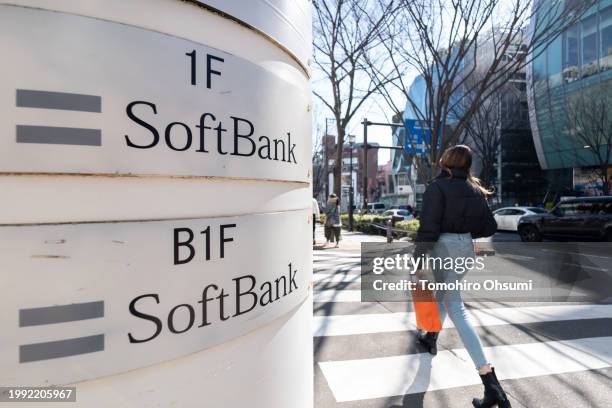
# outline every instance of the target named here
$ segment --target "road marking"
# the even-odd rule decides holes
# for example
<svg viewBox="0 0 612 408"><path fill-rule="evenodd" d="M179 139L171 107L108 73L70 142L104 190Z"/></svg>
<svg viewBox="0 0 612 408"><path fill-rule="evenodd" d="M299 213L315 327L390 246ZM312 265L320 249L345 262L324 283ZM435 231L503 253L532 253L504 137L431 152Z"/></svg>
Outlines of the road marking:
<svg viewBox="0 0 612 408"><path fill-rule="evenodd" d="M19 309L19 327L33 326L58 323L75 321L98 318L104 317L104 301L96 301L94 302L80 303L74 304L24 309Z"/></svg>
<svg viewBox="0 0 612 408"><path fill-rule="evenodd" d="M545 322L612 318L612 305L551 305L549 306L539 306L469 310L473 326L485 326L512 325ZM330 336L353 335L416 330L414 312L400 312L396 313L350 315L314 316L313 336ZM450 319L445 319L444 328L450 328L454 327Z"/></svg>
<svg viewBox="0 0 612 408"><path fill-rule="evenodd" d="M101 129L95 129L78 128L62 127L42 126L24 125L17 125L16 130L16 143L50 144L75 145L90 146L101 146Z"/></svg>
<svg viewBox="0 0 612 408"><path fill-rule="evenodd" d="M312 264L313 269L324 269L322 268L329 269L344 269L361 270L361 265L357 264L353 262L339 263L333 263L323 262L319 263L315 262L316 263Z"/></svg>
<svg viewBox="0 0 612 408"><path fill-rule="evenodd" d="M510 254L499 254L498 252L497 256L504 258L510 259L523 260L531 260L536 259L533 257L520 255Z"/></svg>
<svg viewBox="0 0 612 408"><path fill-rule="evenodd" d="M603 256L576 252L567 251L563 251L548 249L541 249L541 251L548 252L564 254L570 254L583 256L588 257L593 257L605 259L609 259L610 257Z"/></svg>
<svg viewBox="0 0 612 408"><path fill-rule="evenodd" d="M22 345L19 348L19 359L20 363L24 363L43 360L65 357L95 352L104 350L104 334L54 341Z"/></svg>
<svg viewBox="0 0 612 408"><path fill-rule="evenodd" d="M361 265L361 261L342 260L332 261L325 259L323 260L316 260L313 262L313 266L317 266L324 265L328 266L341 265Z"/></svg>
<svg viewBox="0 0 612 408"><path fill-rule="evenodd" d="M357 253L353 252L328 251L314 251L313 254L315 258L318 256L342 257L359 258L361 257L361 255L358 251Z"/></svg>
<svg viewBox="0 0 612 408"><path fill-rule="evenodd" d="M332 274L318 273L313 274L313 282L348 283L361 283L361 276L358 274L350 274L338 273Z"/></svg>
<svg viewBox="0 0 612 408"><path fill-rule="evenodd" d="M16 107L36 108L66 110L101 113L101 97L99 96L60 92L55 92L34 90L16 89Z"/></svg>
<svg viewBox="0 0 612 408"><path fill-rule="evenodd" d="M573 263L564 262L563 265L566 265L579 267L585 269L597 270L598 271L606 272L609 270L606 268L602 268L585 265Z"/></svg>
<svg viewBox="0 0 612 408"><path fill-rule="evenodd" d="M440 351L434 359L428 354L417 354L367 359L326 362L318 363L337 402L353 401L402 395L479 384L481 382L465 348L446 351ZM485 353L495 366L497 376L500 380L549 375L606 368L612 366L612 337L597 337L571 340L500 346L485 348Z"/></svg>
<svg viewBox="0 0 612 408"><path fill-rule="evenodd" d="M320 302L320 303L337 302L361 302L361 290L340 290L328 289L326 290L315 290L313 296L313 300L315 303Z"/></svg>

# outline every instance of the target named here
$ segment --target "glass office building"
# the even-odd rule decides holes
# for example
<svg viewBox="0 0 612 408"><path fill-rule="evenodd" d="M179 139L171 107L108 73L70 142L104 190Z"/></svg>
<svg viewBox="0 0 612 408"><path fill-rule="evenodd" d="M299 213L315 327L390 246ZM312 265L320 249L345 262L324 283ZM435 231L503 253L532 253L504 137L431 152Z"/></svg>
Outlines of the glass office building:
<svg viewBox="0 0 612 408"><path fill-rule="evenodd" d="M584 138L577 136L575 113L581 111L575 108L575 100L589 100L595 95L612 92L612 0L600 0L583 17L580 22L568 29L546 48L544 52L535 58L528 70L528 82L529 112L534 142L539 162L543 169L565 169L586 168L599 164L591 146L584 142ZM541 0L549 3L557 0Z"/></svg>

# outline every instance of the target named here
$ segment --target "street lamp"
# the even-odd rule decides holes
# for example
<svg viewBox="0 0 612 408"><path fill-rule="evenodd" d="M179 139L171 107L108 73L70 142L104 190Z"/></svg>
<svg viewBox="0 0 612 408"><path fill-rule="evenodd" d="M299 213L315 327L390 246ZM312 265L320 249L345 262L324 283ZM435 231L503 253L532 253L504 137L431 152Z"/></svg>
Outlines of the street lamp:
<svg viewBox="0 0 612 408"><path fill-rule="evenodd" d="M347 135L347 139L350 149L350 157L349 170L350 174L349 181L350 179L349 190L349 231L353 232L353 214L354 200L353 177L353 152L355 140L356 139L355 135L351 135Z"/></svg>

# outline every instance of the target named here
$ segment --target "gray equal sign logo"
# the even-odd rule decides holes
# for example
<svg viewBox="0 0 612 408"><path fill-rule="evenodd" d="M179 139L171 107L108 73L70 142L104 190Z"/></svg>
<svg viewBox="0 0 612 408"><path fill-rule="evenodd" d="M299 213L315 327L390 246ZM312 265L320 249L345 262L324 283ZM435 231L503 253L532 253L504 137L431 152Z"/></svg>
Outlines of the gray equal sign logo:
<svg viewBox="0 0 612 408"><path fill-rule="evenodd" d="M55 144L91 146L101 146L101 129L66 127L25 125L19 124L16 127L16 143ZM101 113L101 96L70 93L34 90L16 89L16 106L26 108L51 109L86 112Z"/></svg>
<svg viewBox="0 0 612 408"><path fill-rule="evenodd" d="M93 319L104 317L104 301L99 301L24 309L19 309L19 327L36 326ZM104 334L53 341L19 345L19 362L23 363L58 358L90 353L104 350Z"/></svg>

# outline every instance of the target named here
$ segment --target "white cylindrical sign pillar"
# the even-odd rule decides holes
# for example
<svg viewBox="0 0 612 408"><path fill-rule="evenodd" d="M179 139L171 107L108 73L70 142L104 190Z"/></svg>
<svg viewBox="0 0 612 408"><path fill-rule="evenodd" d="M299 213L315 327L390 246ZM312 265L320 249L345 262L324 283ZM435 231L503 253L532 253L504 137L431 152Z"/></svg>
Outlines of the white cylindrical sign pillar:
<svg viewBox="0 0 612 408"><path fill-rule="evenodd" d="M310 0L178 1L174 0L0 1L0 47L3 57L0 79L0 242L0 328L0 386L76 386L76 402L64 403L71 407L220 407L312 408L312 260L310 248L312 221L310 191L311 167L311 132L309 74L310 41Z"/></svg>

